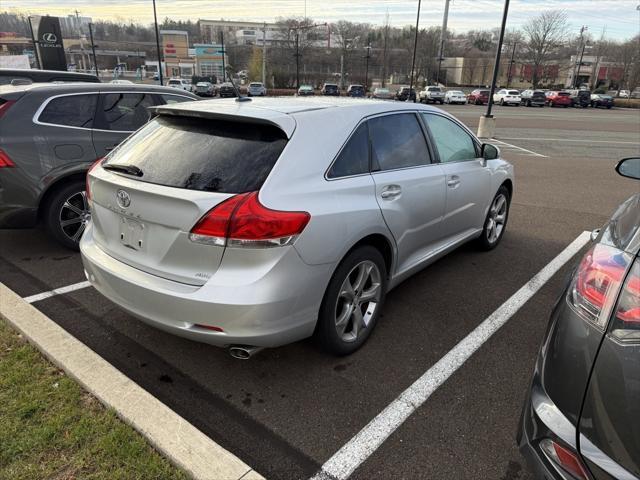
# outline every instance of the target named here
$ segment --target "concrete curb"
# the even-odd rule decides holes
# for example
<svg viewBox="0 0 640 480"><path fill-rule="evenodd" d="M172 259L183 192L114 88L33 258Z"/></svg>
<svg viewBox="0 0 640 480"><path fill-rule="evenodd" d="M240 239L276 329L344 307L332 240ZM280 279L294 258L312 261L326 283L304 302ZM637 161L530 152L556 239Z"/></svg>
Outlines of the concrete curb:
<svg viewBox="0 0 640 480"><path fill-rule="evenodd" d="M113 408L119 417L147 438L152 445L176 465L198 480L259 480L264 478L231 453L227 451L119 371L114 367L0 282L0 316L18 330L52 362L73 378L108 407Z"/></svg>

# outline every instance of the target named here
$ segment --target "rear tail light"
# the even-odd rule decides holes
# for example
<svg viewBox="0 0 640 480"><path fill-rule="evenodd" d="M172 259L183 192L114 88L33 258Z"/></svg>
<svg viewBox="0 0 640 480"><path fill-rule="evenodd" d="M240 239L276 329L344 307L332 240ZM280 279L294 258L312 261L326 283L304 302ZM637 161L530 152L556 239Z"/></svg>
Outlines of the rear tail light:
<svg viewBox="0 0 640 480"><path fill-rule="evenodd" d="M611 330L613 336L624 343L631 342L636 343L640 342L640 259L637 258L626 279L618 300L613 317L613 322Z"/></svg>
<svg viewBox="0 0 640 480"><path fill-rule="evenodd" d="M15 104L15 101L10 100L6 100L0 99L0 119L6 113L13 104Z"/></svg>
<svg viewBox="0 0 640 480"><path fill-rule="evenodd" d="M568 296L569 303L580 316L601 329L605 327L626 271L632 257L628 254L607 245L597 244L583 258L574 276Z"/></svg>
<svg viewBox="0 0 640 480"><path fill-rule="evenodd" d="M8 155L8 154L1 149L0 150L0 168L10 168L15 167L14 163Z"/></svg>
<svg viewBox="0 0 640 480"><path fill-rule="evenodd" d="M311 218L308 212L292 211L278 211L267 208L260 203L258 197L258 192L252 192L233 196L215 207L202 217L191 231L189 237L194 242L221 246L259 248L277 247L291 244L304 229Z"/></svg>
<svg viewBox="0 0 640 480"><path fill-rule="evenodd" d="M588 480L589 478L585 468L579 458L577 453L568 448L561 445L555 441L547 438L542 440L540 443L540 447L548 458L558 467L568 472L576 478L580 480Z"/></svg>
<svg viewBox="0 0 640 480"><path fill-rule="evenodd" d="M85 189L86 193L87 201L91 201L91 192L90 188L89 175L95 167L96 168L104 159L104 157L100 157L102 158L97 159L89 168L86 175L86 187Z"/></svg>

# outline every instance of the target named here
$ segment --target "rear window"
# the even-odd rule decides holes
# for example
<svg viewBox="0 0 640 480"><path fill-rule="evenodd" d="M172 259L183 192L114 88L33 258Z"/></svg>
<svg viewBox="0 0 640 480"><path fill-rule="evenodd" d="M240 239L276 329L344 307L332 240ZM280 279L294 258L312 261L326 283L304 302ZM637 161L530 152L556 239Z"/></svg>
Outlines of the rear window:
<svg viewBox="0 0 640 480"><path fill-rule="evenodd" d="M180 85L181 83L181 81L179 80L170 80L169 83L169 85Z"/></svg>
<svg viewBox="0 0 640 480"><path fill-rule="evenodd" d="M520 93L520 92L516 90L513 90L508 92L509 95L519 95Z"/></svg>
<svg viewBox="0 0 640 480"><path fill-rule="evenodd" d="M570 96L570 93L568 92L560 92L559 91L558 96Z"/></svg>
<svg viewBox="0 0 640 480"><path fill-rule="evenodd" d="M274 126L180 117L170 117L158 116L111 154L108 159L107 164L124 164L138 167L142 172L139 181L193 190L227 193L241 193L259 190L288 142L283 131Z"/></svg>
<svg viewBox="0 0 640 480"><path fill-rule="evenodd" d="M490 93L490 91L488 90L481 90L479 93L482 95L489 95Z"/></svg>
<svg viewBox="0 0 640 480"><path fill-rule="evenodd" d="M429 87L427 90L427 91L432 92L439 92L442 90L438 87Z"/></svg>

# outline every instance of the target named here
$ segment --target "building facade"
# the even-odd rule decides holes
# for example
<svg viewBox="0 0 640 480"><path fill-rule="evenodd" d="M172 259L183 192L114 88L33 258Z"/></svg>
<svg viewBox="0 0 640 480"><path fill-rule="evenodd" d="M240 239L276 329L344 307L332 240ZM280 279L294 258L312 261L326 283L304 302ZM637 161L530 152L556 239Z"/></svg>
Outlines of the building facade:
<svg viewBox="0 0 640 480"><path fill-rule="evenodd" d="M274 23L213 20L198 20L201 36L204 42L208 44L214 44L220 42L220 33L224 33L224 43L231 45L262 45L263 32L266 32L266 44L268 45L274 41L277 41L279 26Z"/></svg>
<svg viewBox="0 0 640 480"><path fill-rule="evenodd" d="M160 30L165 71L164 69L164 76L168 78L175 77L179 77L190 78L195 72L195 59L189 55L189 41L188 32L175 30Z"/></svg>
<svg viewBox="0 0 640 480"><path fill-rule="evenodd" d="M199 76L215 77L218 81L222 81L223 77L223 52L221 44L194 44L195 51L196 71ZM229 64L225 54L224 60L224 64Z"/></svg>

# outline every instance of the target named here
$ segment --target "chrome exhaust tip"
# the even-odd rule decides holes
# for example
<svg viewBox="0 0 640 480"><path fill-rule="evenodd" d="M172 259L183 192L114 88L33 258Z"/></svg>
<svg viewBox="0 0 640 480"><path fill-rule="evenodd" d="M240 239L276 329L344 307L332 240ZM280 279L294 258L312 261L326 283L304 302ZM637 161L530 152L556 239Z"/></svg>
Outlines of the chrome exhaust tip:
<svg viewBox="0 0 640 480"><path fill-rule="evenodd" d="M230 356L238 360L247 360L260 351L265 347L260 347L241 345L233 345L228 348L228 352Z"/></svg>

